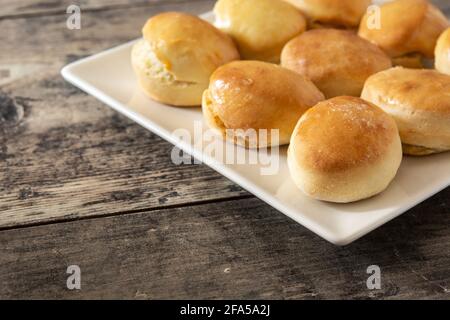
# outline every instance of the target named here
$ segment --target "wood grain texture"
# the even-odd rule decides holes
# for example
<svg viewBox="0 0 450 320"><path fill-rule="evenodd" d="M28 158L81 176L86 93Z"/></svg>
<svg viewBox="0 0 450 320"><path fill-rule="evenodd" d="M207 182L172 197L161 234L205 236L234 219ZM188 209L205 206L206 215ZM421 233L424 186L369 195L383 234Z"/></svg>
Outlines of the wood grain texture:
<svg viewBox="0 0 450 320"><path fill-rule="evenodd" d="M136 210L233 197L247 196L247 193L206 166L192 165L177 166L172 163L170 157L172 146L68 84L59 75L60 68L70 61L138 37L140 27L149 16L161 10L182 10L197 13L207 11L212 1L202 1L189 4L167 5L149 9L133 8L127 10L86 13L83 17L86 27L79 33L65 29L62 17L43 17L28 19L17 19L0 21L0 29L5 30L0 37L8 47L0 52L0 65L32 65L30 73L3 85L0 90L0 129L2 133L0 140L0 227L6 227ZM21 41L7 41L13 32ZM39 26L40 31L31 37L28 32ZM111 37L112 28L118 31Z"/></svg>
<svg viewBox="0 0 450 320"><path fill-rule="evenodd" d="M126 215L5 231L0 233L0 298L106 298L161 299L171 298L210 299L372 299L450 299L450 203L450 188L350 246L340 248L327 243L257 199L250 199ZM73 263L81 268L81 291L66 290L66 268ZM382 289L371 291L366 288L367 266L380 265Z"/></svg>
<svg viewBox="0 0 450 320"><path fill-rule="evenodd" d="M13 18L23 16L33 16L59 14L64 13L70 5L75 5L79 6L82 12L102 10L118 9L122 8L155 6L163 4L180 3L186 3L196 1L188 0L47 0L43 1L29 0L2 0L2 4L0 8L0 18Z"/></svg>

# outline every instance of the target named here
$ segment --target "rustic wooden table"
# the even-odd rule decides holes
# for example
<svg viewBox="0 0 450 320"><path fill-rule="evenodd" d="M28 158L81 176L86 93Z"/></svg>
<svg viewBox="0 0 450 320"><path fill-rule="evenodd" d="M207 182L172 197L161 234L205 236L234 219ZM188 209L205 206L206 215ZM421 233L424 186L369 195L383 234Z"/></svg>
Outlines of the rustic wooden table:
<svg viewBox="0 0 450 320"><path fill-rule="evenodd" d="M171 145L65 82L58 73L63 65L140 36L140 28L148 17L162 11L179 10L198 14L212 9L214 1L155 0L151 1L131 0L30 0L14 1L2 0L0 11L0 188L0 298L273 298L277 299L358 298L450 298L450 192L449 188L348 247L336 247L324 241L204 165L176 166L170 160ZM69 4L82 3L82 30L67 30L65 10ZM367 290L367 267L371 265L381 266L382 290ZM68 290L66 286L68 265L80 265L82 290ZM441 1L450 14L449 0Z"/></svg>

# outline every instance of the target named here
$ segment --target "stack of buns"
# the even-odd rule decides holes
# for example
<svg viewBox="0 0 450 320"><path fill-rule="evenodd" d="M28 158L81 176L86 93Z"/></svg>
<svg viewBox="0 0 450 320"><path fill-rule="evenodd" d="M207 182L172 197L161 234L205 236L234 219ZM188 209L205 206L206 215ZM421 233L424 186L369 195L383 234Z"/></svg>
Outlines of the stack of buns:
<svg viewBox="0 0 450 320"><path fill-rule="evenodd" d="M394 0L377 7L371 6L371 0L218 0L214 9L216 19L214 25L188 14L171 12L158 15L148 20L143 29L143 39L135 44L132 51L132 64L139 82L145 93L153 99L169 105L188 107L201 105L205 122L222 139L247 148L289 145L287 158L292 180L299 189L312 198L329 202L348 203L372 197L384 191L395 177L402 160L402 155L423 156L450 151L450 24L442 12L426 0ZM423 59L435 58L435 70L423 69ZM269 135L264 137L258 133L262 130ZM255 136L248 135L249 131L255 132Z"/></svg>

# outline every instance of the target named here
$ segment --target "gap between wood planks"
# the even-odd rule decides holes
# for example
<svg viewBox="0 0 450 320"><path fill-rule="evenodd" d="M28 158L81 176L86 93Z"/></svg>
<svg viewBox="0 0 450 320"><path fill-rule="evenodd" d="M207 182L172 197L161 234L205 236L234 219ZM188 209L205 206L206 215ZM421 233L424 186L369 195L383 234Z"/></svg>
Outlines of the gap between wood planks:
<svg viewBox="0 0 450 320"><path fill-rule="evenodd" d="M200 206L208 204L228 202L256 198L251 194L246 195L235 196L224 199L216 199L193 201L194 202L176 204L163 206L121 211L118 212L94 214L95 215L72 217L74 218L67 217L55 220L27 223L26 222L20 225L7 226L3 227L0 226L0 232L4 231L22 229L26 228L43 226L85 220L91 220L112 217L142 213L145 213L163 210L184 208Z"/></svg>
<svg viewBox="0 0 450 320"><path fill-rule="evenodd" d="M183 4L197 2L211 2L211 0L165 0L167 1L154 2L150 2L146 1L130 4L121 4L109 5L98 7L85 7L81 6L82 12L91 12L108 11L124 9L144 7L156 7L165 5L178 4ZM10 14L0 15L0 21L4 20L13 19L34 18L50 16L58 16L56 15L66 14L66 7L55 9L49 9L44 11L19 13L15 14Z"/></svg>

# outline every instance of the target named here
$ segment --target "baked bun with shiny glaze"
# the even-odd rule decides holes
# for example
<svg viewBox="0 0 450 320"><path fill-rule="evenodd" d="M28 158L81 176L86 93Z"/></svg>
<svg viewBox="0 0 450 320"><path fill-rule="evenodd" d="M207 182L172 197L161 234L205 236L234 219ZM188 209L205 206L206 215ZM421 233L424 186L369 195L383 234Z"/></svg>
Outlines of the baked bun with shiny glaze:
<svg viewBox="0 0 450 320"><path fill-rule="evenodd" d="M293 6L280 0L220 0L216 4L214 10L216 18L215 26L231 36L238 46L242 59L249 60L257 60L278 63L280 58L280 54L283 47L289 40L306 30L306 20L300 12Z"/></svg>
<svg viewBox="0 0 450 320"><path fill-rule="evenodd" d="M132 64L141 86L147 95L160 102L177 106L191 106L200 105L203 91L208 87L210 76L217 67L231 61L239 59L239 54L236 47L231 38L207 22L197 17L182 13L170 12L157 15L148 20L143 29L143 39L136 43L132 50Z"/></svg>
<svg viewBox="0 0 450 320"><path fill-rule="evenodd" d="M362 94L362 98L375 104L393 117L397 123L404 146L404 153L418 156L442 152L450 149L450 76L438 72L434 70L420 70L397 67L379 73L369 78L366 83Z"/></svg>
<svg viewBox="0 0 450 320"><path fill-rule="evenodd" d="M302 116L294 130L288 151L288 163L292 179L305 194L315 199L331 202L342 203L348 203L368 198L378 194L386 189L395 176L402 160L402 149L397 127L394 120L376 106L359 98L343 96L321 102L309 110Z"/></svg>
<svg viewBox="0 0 450 320"><path fill-rule="evenodd" d="M439 37L435 51L435 66L437 70L450 76L450 27Z"/></svg>
<svg viewBox="0 0 450 320"><path fill-rule="evenodd" d="M390 58L380 49L375 45L359 37L350 31L331 29L319 29L308 31L293 39L284 47L281 59L282 66L298 73L308 78L324 93L327 98L344 95L359 96L366 80L369 76L392 66Z"/></svg>
<svg viewBox="0 0 450 320"><path fill-rule="evenodd" d="M292 132L298 120L306 110L325 98L312 82L298 74L274 64L257 61L236 61L220 67L213 73L208 90L204 92L202 105L204 117L210 128L225 139L245 147L252 148L280 145L288 144ZM278 130L278 140L270 135L272 129ZM263 129L267 130L267 139L259 135ZM243 133L250 133L256 132L247 136Z"/></svg>
<svg viewBox="0 0 450 320"><path fill-rule="evenodd" d="M332 0L285 0L301 10L309 20L310 25L322 25L340 27L353 28L358 26L367 9L371 2L371 0L338 0L340 1Z"/></svg>
<svg viewBox="0 0 450 320"><path fill-rule="evenodd" d="M361 22L358 35L372 42L377 45L392 57L395 58L414 53L419 53L423 56L429 58L433 58L435 45L439 35L450 25L444 14L437 8L426 0L397 0L395 1L386 3L380 6L380 23L379 28L373 25L371 21L375 17L368 13L364 16Z"/></svg>

